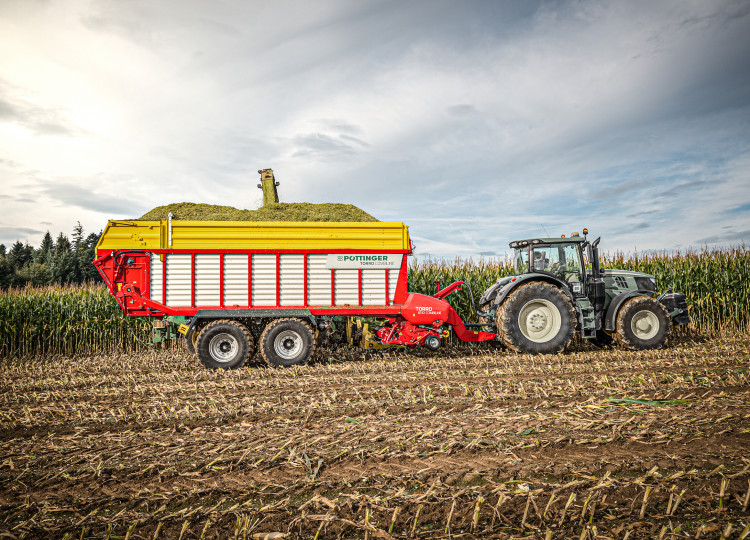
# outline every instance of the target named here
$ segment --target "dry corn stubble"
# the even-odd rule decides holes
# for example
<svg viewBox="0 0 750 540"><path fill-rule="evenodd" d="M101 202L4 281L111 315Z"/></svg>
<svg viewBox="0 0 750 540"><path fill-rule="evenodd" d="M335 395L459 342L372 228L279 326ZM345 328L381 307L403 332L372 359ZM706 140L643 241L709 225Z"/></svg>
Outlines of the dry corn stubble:
<svg viewBox="0 0 750 540"><path fill-rule="evenodd" d="M701 533L704 538L731 528L735 535L745 527L750 489L748 335L709 341L683 341L659 352L583 351L554 356L498 355L489 349L449 350L440 356L395 352L324 351L333 361L290 370L251 368L233 372L209 372L173 351L55 358L31 357L0 364L0 531L24 538L102 537L227 538L279 533L289 538L415 538L456 537L507 538L524 534L570 538L601 536L639 538Z"/></svg>

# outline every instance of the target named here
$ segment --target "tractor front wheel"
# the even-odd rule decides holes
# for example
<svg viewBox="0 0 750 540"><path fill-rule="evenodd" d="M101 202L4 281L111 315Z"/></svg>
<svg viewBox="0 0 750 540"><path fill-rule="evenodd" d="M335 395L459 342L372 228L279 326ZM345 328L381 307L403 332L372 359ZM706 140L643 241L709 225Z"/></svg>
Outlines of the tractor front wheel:
<svg viewBox="0 0 750 540"><path fill-rule="evenodd" d="M548 354L561 352L570 342L575 330L575 311L569 298L557 286L544 282L534 282L521 285L507 297L497 312L498 333L504 344L517 352L536 354Z"/></svg>
<svg viewBox="0 0 750 540"><path fill-rule="evenodd" d="M199 360L207 367L211 369L221 368L226 369L236 369L242 366L255 352L253 337L249 330L241 323L231 320L216 320L203 327L197 337L195 347Z"/></svg>
<svg viewBox="0 0 750 540"><path fill-rule="evenodd" d="M671 329L671 322L669 314L665 307L653 298L642 296L637 296L625 302L618 313L617 317L615 338L620 345L630 350L642 350L659 348L665 344Z"/></svg>

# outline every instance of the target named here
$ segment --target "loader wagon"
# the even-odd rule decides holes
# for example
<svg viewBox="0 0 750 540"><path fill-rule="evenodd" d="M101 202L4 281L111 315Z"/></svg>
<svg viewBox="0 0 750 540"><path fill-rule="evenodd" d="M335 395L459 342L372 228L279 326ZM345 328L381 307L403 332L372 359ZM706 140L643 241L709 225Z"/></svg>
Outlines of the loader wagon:
<svg viewBox="0 0 750 540"><path fill-rule="evenodd" d="M451 285L433 297L407 292L407 256L413 252L406 224L379 222L277 222L187 221L169 219L158 221L109 221L97 245L96 267L126 315L154 317L154 336L157 341L181 333L187 349L209 368L237 368L257 352L272 366L304 365L312 356L317 345L331 339L339 339L368 348L396 345L423 345L437 350L448 326L464 341L494 340L496 334L468 328L444 298L461 287L461 282Z"/></svg>

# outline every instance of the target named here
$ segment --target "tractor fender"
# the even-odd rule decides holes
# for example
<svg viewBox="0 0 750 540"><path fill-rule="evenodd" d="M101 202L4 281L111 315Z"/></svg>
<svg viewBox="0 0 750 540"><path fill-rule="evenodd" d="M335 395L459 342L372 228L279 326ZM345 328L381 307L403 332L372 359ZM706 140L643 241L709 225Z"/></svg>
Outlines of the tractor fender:
<svg viewBox="0 0 750 540"><path fill-rule="evenodd" d="M483 292L479 302L480 306L493 302L499 290L501 290L507 283L495 283Z"/></svg>
<svg viewBox="0 0 750 540"><path fill-rule="evenodd" d="M499 306L506 297L516 288L522 284L534 281L538 281L547 282L557 286L564 292L578 312L577 304L572 294L568 289L568 287L563 281L558 279L551 275L543 274L531 274L518 277L513 281L504 285L497 293L492 303L494 307Z"/></svg>
<svg viewBox="0 0 750 540"><path fill-rule="evenodd" d="M633 290L624 292L614 297L610 303L609 307L608 307L604 322L604 330L611 332L615 331L616 320L618 312L623 303L631 298L638 296L645 296L652 297L653 292L644 290Z"/></svg>

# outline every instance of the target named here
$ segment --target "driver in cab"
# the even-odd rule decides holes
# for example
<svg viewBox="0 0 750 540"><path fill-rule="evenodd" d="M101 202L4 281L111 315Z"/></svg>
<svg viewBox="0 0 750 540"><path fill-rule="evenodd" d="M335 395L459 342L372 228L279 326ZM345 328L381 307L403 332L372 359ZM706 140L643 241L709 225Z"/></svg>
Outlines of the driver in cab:
<svg viewBox="0 0 750 540"><path fill-rule="evenodd" d="M538 271L549 271L549 260L545 251L534 251L534 269Z"/></svg>

